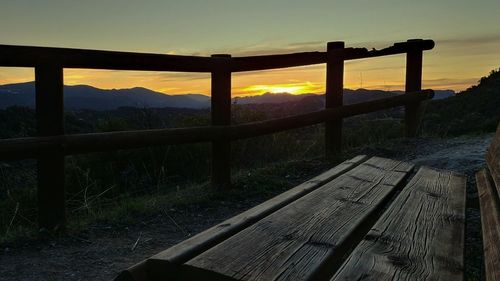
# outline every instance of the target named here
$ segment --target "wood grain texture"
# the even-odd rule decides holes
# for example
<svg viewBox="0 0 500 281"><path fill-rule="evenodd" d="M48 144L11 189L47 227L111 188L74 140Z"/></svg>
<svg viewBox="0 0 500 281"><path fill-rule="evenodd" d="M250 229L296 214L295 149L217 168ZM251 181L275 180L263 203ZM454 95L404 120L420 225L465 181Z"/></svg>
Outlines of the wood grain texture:
<svg viewBox="0 0 500 281"><path fill-rule="evenodd" d="M324 277L327 265L342 257L351 238L359 228L384 202L388 198L414 166L406 163L382 158L374 157L294 202L268 216L216 246L191 260L181 267L181 280L317 280Z"/></svg>
<svg viewBox="0 0 500 281"><path fill-rule="evenodd" d="M422 167L394 201L344 263L337 273L331 280L463 280L463 264L466 178L462 175L447 171L440 171Z"/></svg>
<svg viewBox="0 0 500 281"><path fill-rule="evenodd" d="M486 281L500 281L500 211L499 200L496 193L487 170L484 169L476 173L476 180L480 204L482 230Z"/></svg>
<svg viewBox="0 0 500 281"><path fill-rule="evenodd" d="M359 155L338 165L316 177L297 186L253 208L246 211L184 241L154 256L147 260L147 268L149 275L159 279L172 275L178 265L185 262L221 242L231 236L277 210L296 200L319 187L323 184L333 179L355 167L369 158L364 155ZM134 273L133 276L145 276L139 272L147 269L142 266L133 267L127 270Z"/></svg>
<svg viewBox="0 0 500 281"><path fill-rule="evenodd" d="M487 164L491 173L492 178L495 183L497 196L500 197L500 122L499 124L496 133L488 150L486 157Z"/></svg>

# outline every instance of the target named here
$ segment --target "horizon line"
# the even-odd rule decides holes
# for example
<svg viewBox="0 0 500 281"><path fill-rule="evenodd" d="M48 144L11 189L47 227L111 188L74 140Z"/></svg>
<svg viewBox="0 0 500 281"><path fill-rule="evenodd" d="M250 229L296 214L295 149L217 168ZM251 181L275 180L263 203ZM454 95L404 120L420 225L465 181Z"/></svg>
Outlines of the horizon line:
<svg viewBox="0 0 500 281"><path fill-rule="evenodd" d="M149 88L141 86L118 88L102 88L89 84L65 84L62 86L68 86L72 87L81 86L85 86L90 87L101 90L113 91L114 90L131 90L136 88L140 88L148 90L153 92L170 96L189 95L200 95L208 97L211 97L211 95L202 93L191 92L181 93L167 93ZM305 92L296 94L288 92L265 92L257 94L241 94L231 95L231 98L242 97L250 97L259 96L267 94L284 94L297 96L304 95L324 95L326 92ZM343 90L357 91L361 90L372 91L395 92L404 92L404 89L391 89L391 90L379 88L354 88L344 87ZM0 86L4 86L20 84L24 84L35 83L35 80L29 80L31 81L18 82L14 83L0 84ZM466 89L458 91L450 88L445 88L443 89L434 89L432 90L447 91L451 91L455 94L459 93L466 90ZM472 84L469 88L473 86Z"/></svg>

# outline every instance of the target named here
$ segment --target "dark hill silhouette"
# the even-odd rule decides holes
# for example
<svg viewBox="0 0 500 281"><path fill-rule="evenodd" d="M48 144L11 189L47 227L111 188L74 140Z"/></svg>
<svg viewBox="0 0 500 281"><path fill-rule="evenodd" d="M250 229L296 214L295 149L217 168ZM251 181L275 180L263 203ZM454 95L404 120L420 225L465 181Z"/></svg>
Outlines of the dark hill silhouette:
<svg viewBox="0 0 500 281"><path fill-rule="evenodd" d="M233 99L233 102L237 104L253 104L274 103L295 102L300 100L306 97L313 96L317 96L314 94L305 94L295 95L288 93L265 93L261 95L248 96L242 97L237 97Z"/></svg>
<svg viewBox="0 0 500 281"><path fill-rule="evenodd" d="M210 97L198 94L168 95L140 87L125 89L101 89L86 85L77 85L73 86L64 86L65 98L65 106L67 110L89 109L103 111L116 109L122 107L148 107L161 108L165 107L178 108L201 109L210 107ZM289 105L297 108L298 112L318 110L324 106L324 95L310 94L293 95L288 93L279 93L275 94L267 93L262 95L233 98L233 103L242 105L255 104L274 104L293 103ZM34 107L35 97L35 86L34 82L0 85L0 109L15 105L20 106ZM355 90L344 89L344 103L349 104L381 98L397 95L403 92L391 92L376 90L359 89ZM453 91L437 91L436 96L446 96L453 95ZM307 108L300 108L302 106Z"/></svg>
<svg viewBox="0 0 500 281"><path fill-rule="evenodd" d="M245 97L237 99L236 103L239 107L264 114L269 118L276 118L298 114L307 113L324 109L325 105L325 95L311 94L295 95L283 93L281 94L276 94L286 102L277 102L279 101L271 96L275 94L264 94L262 99L258 96ZM354 90L344 89L344 104L351 104L394 96L400 93L387 92L379 90L370 90L362 89Z"/></svg>
<svg viewBox="0 0 500 281"><path fill-rule="evenodd" d="M237 104L250 104L283 103L295 103L303 101L309 103L313 100L318 100L322 102L317 104L324 107L324 95L314 94L305 94L295 95L287 93L278 93L274 94L266 93L261 95L242 97L236 98L234 102ZM381 98L397 95L398 93L389 92L378 90L357 89L357 90L344 89L344 104L349 104Z"/></svg>
<svg viewBox="0 0 500 281"><path fill-rule="evenodd" d="M77 85L73 86L64 86L65 100L65 107L70 110L79 109L106 110L112 110L121 107L165 107L188 108L207 108L210 104L210 98L206 96L197 94L173 95L169 95L157 92L144 88L139 87L128 89L113 89L109 90L101 89L86 85ZM4 108L15 105L23 106L34 107L35 98L35 86L34 82L28 82L26 83L12 84L0 86L0 108Z"/></svg>
<svg viewBox="0 0 500 281"><path fill-rule="evenodd" d="M290 102L298 102L304 99L318 99L324 100L324 96L316 94L305 94L295 95L287 93L266 93L261 95L241 97L235 98L234 103L242 105L247 104L281 103ZM381 98L393 96L399 94L405 93L401 91L386 91L380 90L358 89L354 90L348 89L344 89L344 104L349 104ZM434 99L442 99L450 97L456 94L451 90L436 90Z"/></svg>
<svg viewBox="0 0 500 281"><path fill-rule="evenodd" d="M478 133L495 131L496 127L500 120L500 70L493 71L486 77L481 78L478 84L471 87L447 99L431 101L428 105L424 121L424 130L439 131L444 135L457 135L474 132Z"/></svg>

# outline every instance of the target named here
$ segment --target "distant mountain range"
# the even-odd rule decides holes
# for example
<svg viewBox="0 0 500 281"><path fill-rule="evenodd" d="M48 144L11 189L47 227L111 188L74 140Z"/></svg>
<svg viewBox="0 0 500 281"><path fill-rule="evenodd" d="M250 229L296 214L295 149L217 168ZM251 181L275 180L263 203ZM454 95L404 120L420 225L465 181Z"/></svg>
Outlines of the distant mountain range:
<svg viewBox="0 0 500 281"><path fill-rule="evenodd" d="M101 89L86 85L76 85L74 86L64 86L64 95L65 109L70 110L86 109L103 111L116 109L122 107L148 107L161 108L165 107L180 108L201 109L210 107L210 97L198 94L169 95L139 87L127 89ZM27 82L14 84L0 85L0 108L4 108L16 105L21 106L34 107L35 99L35 82ZM270 104L277 103L298 102L304 99L315 100L320 103L324 102L324 95L310 94L293 95L286 93L272 94L269 93L256 96L238 97L233 99L233 103L238 104ZM344 103L348 104L402 94L402 92L390 92L378 90L368 90L364 89L352 90L346 89L344 92ZM447 98L454 95L454 91L449 90L443 91L436 91L435 99Z"/></svg>
<svg viewBox="0 0 500 281"><path fill-rule="evenodd" d="M121 107L164 107L187 108L206 108L210 106L210 97L199 94L169 95L138 87L127 89L101 89L86 85L76 85L74 86L64 86L64 101L66 109L72 110L79 109L106 110L112 110ZM35 82L27 82L25 83L2 85L0 87L0 108L4 108L15 105L34 107L35 99Z"/></svg>

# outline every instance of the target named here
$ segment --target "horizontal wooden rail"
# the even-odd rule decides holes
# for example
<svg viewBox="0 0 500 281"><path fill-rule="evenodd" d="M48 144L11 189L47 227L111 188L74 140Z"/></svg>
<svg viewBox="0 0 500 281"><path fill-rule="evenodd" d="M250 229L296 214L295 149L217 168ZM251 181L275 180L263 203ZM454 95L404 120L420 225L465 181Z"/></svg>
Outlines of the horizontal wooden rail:
<svg viewBox="0 0 500 281"><path fill-rule="evenodd" d="M302 52L299 53L276 55L251 56L245 57L233 57L231 65L231 71L234 72L251 71L282 68L303 66L326 63L326 52Z"/></svg>
<svg viewBox="0 0 500 281"><path fill-rule="evenodd" d="M162 71L197 72L210 72L212 69L212 62L218 58L191 56L124 52L63 48L41 47L22 46L0 45L0 66L19 67L34 67L49 62L64 68L105 69L120 70Z"/></svg>
<svg viewBox="0 0 500 281"><path fill-rule="evenodd" d="M352 60L359 59L393 55L406 53L409 51L419 50L420 51L430 50L434 48L435 44L433 40L412 39L414 40L407 40L409 41L396 43L393 46L378 50L370 50L370 51L365 48L355 48L347 49L347 53L344 59L347 60Z"/></svg>
<svg viewBox="0 0 500 281"><path fill-rule="evenodd" d="M40 152L61 151L66 155L123 149L128 149L164 145L204 142L220 140L234 140L254 137L322 123L329 120L353 116L418 102L432 98L434 93L431 89L365 102L294 116L238 125L167 129L97 133L68 135L45 137L36 137L9 139L0 140L0 159L7 160L31 158L37 158Z"/></svg>
<svg viewBox="0 0 500 281"><path fill-rule="evenodd" d="M33 67L49 63L64 68L104 69L119 70L160 71L196 72L211 72L216 69L221 58L215 57L187 56L177 55L139 53L80 49L23 46L0 45L0 66L13 67ZM326 63L326 52L304 52L294 54L236 57L229 59L230 72L252 71L302 66ZM396 43L390 47L379 50L369 50L365 48L346 48L338 54L343 54L343 60L350 60L398 54L405 53L412 49L429 50L434 47L434 42L430 40L410 40L406 42Z"/></svg>
<svg viewBox="0 0 500 281"><path fill-rule="evenodd" d="M327 62L327 52L304 52L302 53L275 55L241 57L234 57L232 60L232 72L250 71L281 68L304 66L325 63ZM344 48L339 54L343 54L343 61L375 57L407 53L409 51L415 49L423 51L432 49L435 44L433 40L419 40L410 40L406 42L396 43L393 46L378 50L369 50L365 48Z"/></svg>

